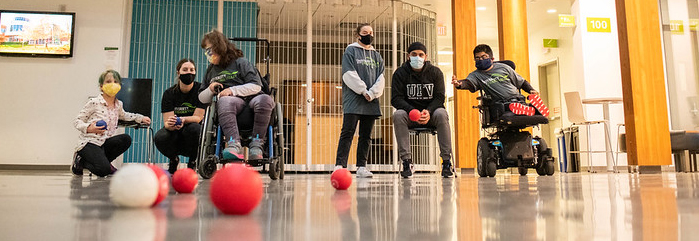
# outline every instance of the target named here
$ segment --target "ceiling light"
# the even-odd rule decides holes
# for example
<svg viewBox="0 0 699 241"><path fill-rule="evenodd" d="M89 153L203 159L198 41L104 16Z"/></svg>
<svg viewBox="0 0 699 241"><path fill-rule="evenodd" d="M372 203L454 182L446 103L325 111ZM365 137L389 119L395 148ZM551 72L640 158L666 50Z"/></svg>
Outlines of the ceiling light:
<svg viewBox="0 0 699 241"><path fill-rule="evenodd" d="M480 11L485 11L486 9L487 8L482 6L480 7L475 8Z"/></svg>
<svg viewBox="0 0 699 241"><path fill-rule="evenodd" d="M548 8L547 13L555 13L558 11L555 9L549 9Z"/></svg>

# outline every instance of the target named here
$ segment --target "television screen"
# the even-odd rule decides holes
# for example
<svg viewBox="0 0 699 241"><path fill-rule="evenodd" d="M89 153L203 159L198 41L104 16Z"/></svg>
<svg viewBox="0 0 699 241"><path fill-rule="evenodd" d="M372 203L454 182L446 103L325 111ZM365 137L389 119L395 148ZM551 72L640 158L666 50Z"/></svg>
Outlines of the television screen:
<svg viewBox="0 0 699 241"><path fill-rule="evenodd" d="M121 78L121 90L117 93L116 97L123 102L123 109L128 112L140 114L149 117L151 116L152 87L152 79L130 78Z"/></svg>
<svg viewBox="0 0 699 241"><path fill-rule="evenodd" d="M74 33L75 13L57 12L13 11L7 10L0 10L0 55L7 56L51 57L72 57L73 53L73 43Z"/></svg>

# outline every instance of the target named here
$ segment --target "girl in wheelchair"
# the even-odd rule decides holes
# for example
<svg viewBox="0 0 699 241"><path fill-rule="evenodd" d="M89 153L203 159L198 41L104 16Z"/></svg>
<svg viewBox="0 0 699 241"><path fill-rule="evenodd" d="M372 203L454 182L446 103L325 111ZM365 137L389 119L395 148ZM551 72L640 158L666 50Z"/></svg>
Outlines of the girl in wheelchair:
<svg viewBox="0 0 699 241"><path fill-rule="evenodd" d="M89 99L74 121L74 127L80 131L79 142L75 149L74 159L70 169L74 175L83 175L83 168L87 168L92 173L101 177L114 173L117 169L110 163L129 148L131 144L131 137L126 134L116 134L118 120L133 121L144 124L150 124L151 119L142 115L126 112L124 111L122 102L115 97L121 88L121 78L118 72L114 70L107 70L99 76L99 84L102 91L101 95Z"/></svg>
<svg viewBox="0 0 699 241"><path fill-rule="evenodd" d="M243 53L219 31L214 30L204 35L201 45L210 64L207 69L199 93L199 99L202 103L209 104L217 92L219 98L217 107L218 121L223 131L224 136L227 141L222 158L237 161L244 160L243 150L239 133L237 116L247 104L254 111L254 123L252 133L252 140L249 145L249 160L256 160L263 159L263 147L272 111L274 107L274 101L272 97L263 93L261 80L255 68L248 60L243 57ZM218 93L217 88L224 89Z"/></svg>

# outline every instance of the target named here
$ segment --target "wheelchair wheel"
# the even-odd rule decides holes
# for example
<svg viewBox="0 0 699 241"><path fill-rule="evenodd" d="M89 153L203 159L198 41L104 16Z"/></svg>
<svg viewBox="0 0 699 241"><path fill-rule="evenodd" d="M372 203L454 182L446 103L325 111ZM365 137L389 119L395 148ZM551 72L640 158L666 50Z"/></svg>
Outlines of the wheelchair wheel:
<svg viewBox="0 0 699 241"><path fill-rule="evenodd" d="M555 170L554 161L552 157L552 151L550 147L549 149L545 141L545 140L537 136L535 139L539 141L538 156L537 160L538 164L536 168L537 173L541 176L548 175L553 175Z"/></svg>
<svg viewBox="0 0 699 241"><path fill-rule="evenodd" d="M276 149L278 153L276 157L277 169L279 179L284 179L284 170L285 170L284 166L285 148L284 144L285 140L284 141L283 111L281 103L277 102L276 105L276 135Z"/></svg>
<svg viewBox="0 0 699 241"><path fill-rule="evenodd" d="M494 171L492 176L487 174L489 174L488 170L490 166L490 160L492 155L492 151L489 146L489 140L486 138L482 138L478 141L477 148L477 172L480 177L494 176Z"/></svg>
<svg viewBox="0 0 699 241"><path fill-rule="evenodd" d="M554 174L555 170L555 164L552 157L548 161L546 161L546 174L550 176Z"/></svg>
<svg viewBox="0 0 699 241"><path fill-rule="evenodd" d="M526 176L528 171L528 169L529 168L520 166L519 168L518 166L518 171L521 176Z"/></svg>
<svg viewBox="0 0 699 241"><path fill-rule="evenodd" d="M205 179L210 179L213 175L217 168L217 160L218 158L214 155L209 155L205 160L200 163L198 170L197 170L200 176Z"/></svg>
<svg viewBox="0 0 699 241"><path fill-rule="evenodd" d="M284 175L285 169L284 161L282 156L281 155L278 159L277 157L279 179L284 179Z"/></svg>
<svg viewBox="0 0 699 241"><path fill-rule="evenodd" d="M490 177L494 177L496 175L497 169L497 165L495 161L489 161L487 165L486 174Z"/></svg>
<svg viewBox="0 0 699 241"><path fill-rule="evenodd" d="M548 167L547 161L543 161L545 162L539 162L536 168L535 168L537 173L539 176L543 176L547 175L547 165Z"/></svg>
<svg viewBox="0 0 699 241"><path fill-rule="evenodd" d="M272 180L277 180L279 177L279 173L278 166L279 158L272 158L272 160L270 164L268 165L269 169L269 175Z"/></svg>

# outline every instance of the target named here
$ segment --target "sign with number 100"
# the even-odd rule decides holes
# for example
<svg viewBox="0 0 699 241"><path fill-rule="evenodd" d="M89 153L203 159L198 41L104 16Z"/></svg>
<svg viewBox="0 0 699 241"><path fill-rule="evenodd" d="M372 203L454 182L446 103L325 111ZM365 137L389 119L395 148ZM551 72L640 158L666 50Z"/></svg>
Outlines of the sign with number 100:
<svg viewBox="0 0 699 241"><path fill-rule="evenodd" d="M587 18L587 31L590 32L611 32L610 19L611 18Z"/></svg>

